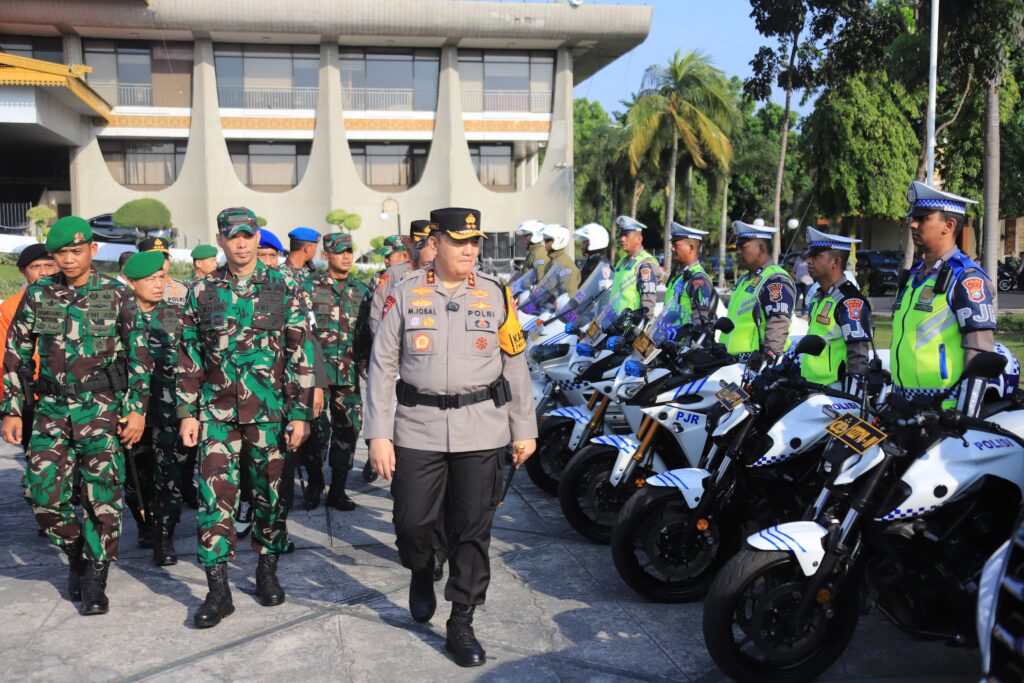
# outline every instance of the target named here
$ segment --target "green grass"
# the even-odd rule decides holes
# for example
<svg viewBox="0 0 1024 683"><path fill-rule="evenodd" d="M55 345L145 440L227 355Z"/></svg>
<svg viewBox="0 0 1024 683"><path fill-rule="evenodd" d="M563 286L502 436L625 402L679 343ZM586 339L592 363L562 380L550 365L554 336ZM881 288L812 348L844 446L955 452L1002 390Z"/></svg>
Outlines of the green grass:
<svg viewBox="0 0 1024 683"><path fill-rule="evenodd" d="M1018 330L1002 331L1002 326L995 336L996 341L1005 345L1019 359L1024 359L1024 337ZM875 330L874 337L876 348L881 349L888 349L892 339L892 322L890 318L884 317L876 317L874 321Z"/></svg>

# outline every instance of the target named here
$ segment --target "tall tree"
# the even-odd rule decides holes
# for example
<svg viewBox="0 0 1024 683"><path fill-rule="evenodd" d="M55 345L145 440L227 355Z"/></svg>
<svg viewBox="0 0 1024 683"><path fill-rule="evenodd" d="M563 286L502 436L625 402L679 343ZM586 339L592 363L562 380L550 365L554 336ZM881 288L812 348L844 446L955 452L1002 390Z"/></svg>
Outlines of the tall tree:
<svg viewBox="0 0 1024 683"><path fill-rule="evenodd" d="M629 159L634 166L648 153L660 130L668 128L670 136L667 191L664 226L664 244L669 245L671 224L675 216L676 180L680 159L680 141L689 164L700 169L706 168L710 160L715 166L728 167L732 157L732 147L728 136L739 117L734 98L729 91L723 74L713 66L705 55L695 51L684 54L678 50L666 66L650 66L644 74L642 89L627 118L631 132ZM671 268L671 256L665 248L665 268ZM693 184L687 182L688 194Z"/></svg>

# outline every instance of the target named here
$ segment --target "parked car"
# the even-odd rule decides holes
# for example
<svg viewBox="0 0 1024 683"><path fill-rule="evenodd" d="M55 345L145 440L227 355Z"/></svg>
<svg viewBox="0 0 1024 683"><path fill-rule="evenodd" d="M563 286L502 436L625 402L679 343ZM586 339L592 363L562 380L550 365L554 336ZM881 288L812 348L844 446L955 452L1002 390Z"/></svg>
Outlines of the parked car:
<svg viewBox="0 0 1024 683"><path fill-rule="evenodd" d="M857 264L857 276L859 281L866 284L870 296L884 296L888 291L896 292L901 265L900 259L885 252L866 250L858 250L856 254Z"/></svg>
<svg viewBox="0 0 1024 683"><path fill-rule="evenodd" d="M103 242L129 244L135 245L145 237L158 237L167 240L173 248L178 232L176 228L160 229L145 229L133 227L126 228L115 225L111 213L104 213L89 219L88 222L93 230L96 241Z"/></svg>

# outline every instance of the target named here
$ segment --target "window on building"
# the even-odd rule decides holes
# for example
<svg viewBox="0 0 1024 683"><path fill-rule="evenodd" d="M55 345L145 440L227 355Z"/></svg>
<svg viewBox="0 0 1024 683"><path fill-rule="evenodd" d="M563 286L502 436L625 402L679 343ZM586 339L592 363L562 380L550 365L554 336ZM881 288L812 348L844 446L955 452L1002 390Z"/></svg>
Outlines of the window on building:
<svg viewBox="0 0 1024 683"><path fill-rule="evenodd" d="M152 56L148 43L134 41L83 40L83 51L86 64L92 68L92 72L87 75L88 82L102 97L114 106L153 106L152 77Z"/></svg>
<svg viewBox="0 0 1024 683"><path fill-rule="evenodd" d="M315 46L297 46L262 44L216 44L214 50L215 67L220 107L228 108L271 109L315 109L317 101L319 65L319 48Z"/></svg>
<svg viewBox="0 0 1024 683"><path fill-rule="evenodd" d="M513 144L482 144L470 144L470 153L474 168L481 183L485 186L498 191L511 191L515 189L515 176L513 158Z"/></svg>
<svg viewBox="0 0 1024 683"><path fill-rule="evenodd" d="M523 51L459 50L458 65L464 112L508 111L514 112L551 113L554 78L554 54L550 52Z"/></svg>
<svg viewBox="0 0 1024 683"><path fill-rule="evenodd" d="M235 170L240 180L250 188L262 191L275 192L285 191L296 186L302 178L308 165L311 143L307 142L294 143L277 141L271 142L256 142L234 141L228 143L228 150Z"/></svg>
<svg viewBox="0 0 1024 683"><path fill-rule="evenodd" d="M61 37L21 36L0 35L0 52L25 57L59 63L63 63L63 50Z"/></svg>
<svg viewBox="0 0 1024 683"><path fill-rule="evenodd" d="M109 171L116 181L122 185L135 189L156 189L166 187L174 183L180 173L184 161L187 145L185 141L165 141L111 140L101 139L100 148Z"/></svg>
<svg viewBox="0 0 1024 683"><path fill-rule="evenodd" d="M374 110L387 111L434 111L436 107L439 69L439 52L435 50L396 50L343 48L340 53L340 68L345 109L356 111Z"/></svg>
<svg viewBox="0 0 1024 683"><path fill-rule="evenodd" d="M153 105L159 107L191 107L192 80L194 57L194 45L188 42L166 41L154 41L151 46L152 60L152 77Z"/></svg>
<svg viewBox="0 0 1024 683"><path fill-rule="evenodd" d="M413 186L419 181L426 163L429 147L429 143L350 143L351 152L360 177L367 186L377 189L395 191L406 189Z"/></svg>

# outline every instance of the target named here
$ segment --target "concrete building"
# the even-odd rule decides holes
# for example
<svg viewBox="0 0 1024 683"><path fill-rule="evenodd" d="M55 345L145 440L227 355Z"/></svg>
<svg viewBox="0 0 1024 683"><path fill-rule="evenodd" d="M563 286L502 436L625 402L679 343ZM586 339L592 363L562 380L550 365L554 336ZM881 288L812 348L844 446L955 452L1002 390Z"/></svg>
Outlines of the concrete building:
<svg viewBox="0 0 1024 683"><path fill-rule="evenodd" d="M326 230L325 214L336 207L363 217L355 241L366 250L372 237L392 233L443 205L481 208L485 231L501 233L484 248L498 258L509 252L509 229L528 218L573 225L572 87L646 39L653 11L646 6L415 0L9 0L0 9L0 200L3 206L43 203L86 218L113 211L131 198L156 197L170 208L181 248L212 239L215 214L224 207L244 205L254 209L280 237L299 224ZM19 212L0 208L0 224L10 225Z"/></svg>

